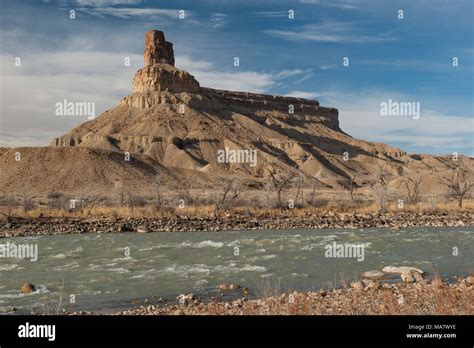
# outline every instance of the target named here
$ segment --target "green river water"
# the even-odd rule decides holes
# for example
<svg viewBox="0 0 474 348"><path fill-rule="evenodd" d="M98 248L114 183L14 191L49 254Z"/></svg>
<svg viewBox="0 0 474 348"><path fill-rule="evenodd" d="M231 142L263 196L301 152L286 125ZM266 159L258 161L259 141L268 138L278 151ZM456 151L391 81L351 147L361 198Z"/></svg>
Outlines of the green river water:
<svg viewBox="0 0 474 348"><path fill-rule="evenodd" d="M0 243L29 244L38 246L38 260L34 262L27 259L9 258L0 258L0 313L6 313L9 307L16 307L19 313L29 313L33 309L41 313L52 313L62 293L62 307L71 310L113 311L134 306L133 301L158 296L172 301L179 293L194 293L203 297L220 294L216 287L221 283L235 283L250 289L251 294L257 295L262 288L279 286L281 291L318 289L338 285L340 280L352 281L358 278L361 272L376 269L380 270L387 265L407 265L420 267L430 274L438 273L444 277L469 274L474 268L474 227L440 228L428 227L396 230L378 229L259 230L228 232L138 233L65 235L0 239ZM334 242L364 245L364 258L360 261L355 258L333 258L325 256L325 246ZM25 281L36 285L37 291L30 294L20 294L19 290ZM68 302L72 293L75 298L75 303ZM457 248L458 253L452 253Z"/></svg>

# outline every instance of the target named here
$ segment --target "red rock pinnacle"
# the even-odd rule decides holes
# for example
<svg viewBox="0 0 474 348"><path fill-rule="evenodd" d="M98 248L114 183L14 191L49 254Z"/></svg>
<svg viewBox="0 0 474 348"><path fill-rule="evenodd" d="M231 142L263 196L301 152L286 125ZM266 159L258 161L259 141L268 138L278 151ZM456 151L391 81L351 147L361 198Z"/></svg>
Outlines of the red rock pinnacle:
<svg viewBox="0 0 474 348"><path fill-rule="evenodd" d="M159 63L166 63L174 66L175 62L174 59L173 44L165 40L164 32L156 30L151 30L146 33L145 37L145 41L144 60L145 66L152 65Z"/></svg>

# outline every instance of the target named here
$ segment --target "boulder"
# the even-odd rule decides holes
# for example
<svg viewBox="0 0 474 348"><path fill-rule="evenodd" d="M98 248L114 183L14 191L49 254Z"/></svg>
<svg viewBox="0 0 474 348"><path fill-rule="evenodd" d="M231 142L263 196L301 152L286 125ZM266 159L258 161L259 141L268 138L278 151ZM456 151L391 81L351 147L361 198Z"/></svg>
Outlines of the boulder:
<svg viewBox="0 0 474 348"><path fill-rule="evenodd" d="M139 233L148 233L149 231L148 227L145 225L139 225L138 227L137 225L136 231Z"/></svg>
<svg viewBox="0 0 474 348"><path fill-rule="evenodd" d="M190 304L193 300L195 300L199 299L198 296L197 296L193 294L181 294L177 296L177 300L178 300L180 304L184 304L186 305Z"/></svg>
<svg viewBox="0 0 474 348"><path fill-rule="evenodd" d="M383 277L385 275L384 272L376 270L371 270L373 271L367 271L363 273L362 272L362 277L369 279L379 279Z"/></svg>
<svg viewBox="0 0 474 348"><path fill-rule="evenodd" d="M400 274L401 276L402 281L403 281L407 283L421 282L424 281L423 273L418 273L420 272L411 270Z"/></svg>
<svg viewBox="0 0 474 348"><path fill-rule="evenodd" d="M414 278L416 282L420 282L424 281L424 278L423 273L415 272L412 271L411 273Z"/></svg>
<svg viewBox="0 0 474 348"><path fill-rule="evenodd" d="M404 272L406 273L401 273L401 277L402 281L407 283L411 283L415 282L415 279L413 275L413 272Z"/></svg>
<svg viewBox="0 0 474 348"><path fill-rule="evenodd" d="M368 289L372 290L376 290L381 288L381 284L378 282L373 280L367 279L363 279L362 282L364 286L365 284L365 290L369 290Z"/></svg>
<svg viewBox="0 0 474 348"><path fill-rule="evenodd" d="M31 293L35 291L35 287L34 285L27 282L25 282L20 291L20 293L24 294L29 293Z"/></svg>
<svg viewBox="0 0 474 348"><path fill-rule="evenodd" d="M221 284L217 287L221 290L229 290L229 284L223 284L225 283Z"/></svg>
<svg viewBox="0 0 474 348"><path fill-rule="evenodd" d="M221 284L217 287L221 290L236 290L241 288L241 286L237 284L228 284L222 283L224 284Z"/></svg>
<svg viewBox="0 0 474 348"><path fill-rule="evenodd" d="M422 274L424 274L424 271L418 268L406 266L402 266L398 267L394 266L387 266L383 268L382 271L386 273L393 273L400 274L405 273L416 272Z"/></svg>
<svg viewBox="0 0 474 348"><path fill-rule="evenodd" d="M359 290L363 290L364 288L364 284L360 281L356 281L358 282L353 282L350 284L352 289Z"/></svg>

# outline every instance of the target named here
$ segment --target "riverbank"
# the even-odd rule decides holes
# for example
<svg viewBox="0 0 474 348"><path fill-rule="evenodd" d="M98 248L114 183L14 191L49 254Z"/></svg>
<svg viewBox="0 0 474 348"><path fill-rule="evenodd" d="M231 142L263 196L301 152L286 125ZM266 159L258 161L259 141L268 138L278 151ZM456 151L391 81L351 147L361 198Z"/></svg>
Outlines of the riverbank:
<svg viewBox="0 0 474 348"><path fill-rule="evenodd" d="M372 214L354 213L342 213L324 212L317 214L309 210L285 210L276 212L253 214L232 214L228 213L219 217L211 216L200 217L196 216L176 216L159 218L153 217L134 217L124 218L120 217L86 218L62 217L39 217L31 218L9 217L0 221L0 237L39 235L128 232L177 232L210 231L243 230L323 228L373 228L377 227L397 229L407 227L458 227L474 225L474 212L440 212L436 211L419 213L413 212L392 212Z"/></svg>
<svg viewBox="0 0 474 348"><path fill-rule="evenodd" d="M227 302L215 300L204 304L198 299L193 299L181 304L162 306L150 304L118 312L117 315L470 315L474 314L474 277L470 276L466 278L458 278L456 283L444 282L438 278L428 281L413 283L398 283L394 284L373 282L367 283L362 287L360 282L353 283L349 286L338 289L287 293L251 300L244 297L239 299Z"/></svg>

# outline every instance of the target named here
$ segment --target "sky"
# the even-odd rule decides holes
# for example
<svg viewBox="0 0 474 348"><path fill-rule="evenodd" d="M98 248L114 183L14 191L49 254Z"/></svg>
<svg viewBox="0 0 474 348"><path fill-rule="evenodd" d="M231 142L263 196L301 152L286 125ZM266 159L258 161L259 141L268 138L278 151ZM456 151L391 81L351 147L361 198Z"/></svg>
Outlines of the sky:
<svg viewBox="0 0 474 348"><path fill-rule="evenodd" d="M173 42L177 67L193 74L202 86L231 90L304 97L338 109L341 129L357 138L386 143L412 153L450 154L455 152L474 157L474 39L474 0L271 0L198 0L184 1L96 0L35 1L0 0L0 146L44 146L73 127L87 120L87 116L55 116L55 104L64 100L94 102L97 115L117 105L121 98L131 93L133 75L143 64L144 34L149 29L163 30L167 40ZM381 114L381 104L390 101L397 103L419 103L420 117ZM234 57L239 57L239 66L234 66ZM126 58L130 59L130 67L123 64ZM71 10L75 10L75 19L70 18ZM452 64L455 56L458 64Z"/></svg>

